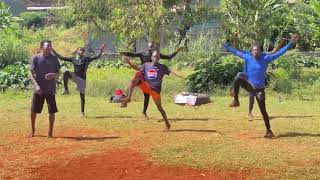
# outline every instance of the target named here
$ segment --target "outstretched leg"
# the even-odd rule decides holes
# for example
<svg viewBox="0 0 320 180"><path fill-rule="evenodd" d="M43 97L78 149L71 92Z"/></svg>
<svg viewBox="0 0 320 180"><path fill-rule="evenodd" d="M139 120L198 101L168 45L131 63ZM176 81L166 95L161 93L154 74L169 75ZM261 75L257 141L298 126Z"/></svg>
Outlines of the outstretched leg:
<svg viewBox="0 0 320 180"><path fill-rule="evenodd" d="M170 130L171 125L170 124L167 118L166 112L164 110L161 103L161 99L160 97L158 98L154 98L154 101L157 107L157 108L161 114L165 123L166 127L166 130Z"/></svg>
<svg viewBox="0 0 320 180"><path fill-rule="evenodd" d="M130 82L128 86L127 93L127 97L123 99L120 107L127 107L127 103L131 101L131 99L133 92L134 88L140 84L141 80L143 80L143 76L140 71L136 72L135 76L134 77Z"/></svg>
<svg viewBox="0 0 320 180"><path fill-rule="evenodd" d="M252 85L243 75L243 73L238 73L238 74L235 78L232 87L232 91L231 89L230 95L234 97L234 98L233 102L228 106L232 107L236 107L240 106L240 103L238 97L239 96L240 86L250 93L250 92L254 92L254 89Z"/></svg>
<svg viewBox="0 0 320 180"><path fill-rule="evenodd" d="M69 94L68 83L68 81L71 77L72 79L71 73L68 71L67 71L63 73L63 77L64 91L62 94L63 95Z"/></svg>

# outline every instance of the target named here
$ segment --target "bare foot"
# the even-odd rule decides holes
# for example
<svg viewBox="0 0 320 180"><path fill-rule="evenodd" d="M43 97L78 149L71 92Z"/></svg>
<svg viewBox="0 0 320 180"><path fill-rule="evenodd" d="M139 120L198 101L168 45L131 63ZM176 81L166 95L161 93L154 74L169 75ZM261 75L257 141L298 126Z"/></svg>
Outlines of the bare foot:
<svg viewBox="0 0 320 180"><path fill-rule="evenodd" d="M149 118L146 113L142 113L145 118L145 120L149 120Z"/></svg>
<svg viewBox="0 0 320 180"><path fill-rule="evenodd" d="M120 107L122 108L126 108L128 103L131 102L131 99L127 98L129 97L124 97L126 98L121 99L121 103Z"/></svg>
<svg viewBox="0 0 320 180"><path fill-rule="evenodd" d="M170 131L171 126L169 123L167 124L166 125L165 131Z"/></svg>
<svg viewBox="0 0 320 180"><path fill-rule="evenodd" d="M253 116L250 112L248 115L248 119L249 121L253 121Z"/></svg>
<svg viewBox="0 0 320 180"><path fill-rule="evenodd" d="M233 100L231 104L230 103L229 107L239 107L240 106L240 102L238 101Z"/></svg>
<svg viewBox="0 0 320 180"><path fill-rule="evenodd" d="M35 133L33 132L28 136L31 138L35 137Z"/></svg>

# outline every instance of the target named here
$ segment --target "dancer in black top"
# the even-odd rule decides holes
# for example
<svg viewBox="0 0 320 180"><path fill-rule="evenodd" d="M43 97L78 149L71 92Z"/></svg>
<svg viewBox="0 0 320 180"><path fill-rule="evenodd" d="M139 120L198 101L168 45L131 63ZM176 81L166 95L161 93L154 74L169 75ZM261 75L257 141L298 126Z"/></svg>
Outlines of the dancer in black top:
<svg viewBox="0 0 320 180"><path fill-rule="evenodd" d="M81 117L84 117L85 113L84 114L85 103L85 99L86 79L86 75L89 63L93 61L100 58L106 46L107 45L103 44L100 49L99 55L92 57L83 56L85 51L84 48L78 48L77 51L76 57L64 57L59 54L55 51L53 49L53 52L60 60L67 61L72 63L74 67L74 72L70 72L68 71L64 72L63 76L64 86L64 90L63 95L69 94L68 83L68 79L72 79L76 84L77 85L77 89L80 93L81 105Z"/></svg>

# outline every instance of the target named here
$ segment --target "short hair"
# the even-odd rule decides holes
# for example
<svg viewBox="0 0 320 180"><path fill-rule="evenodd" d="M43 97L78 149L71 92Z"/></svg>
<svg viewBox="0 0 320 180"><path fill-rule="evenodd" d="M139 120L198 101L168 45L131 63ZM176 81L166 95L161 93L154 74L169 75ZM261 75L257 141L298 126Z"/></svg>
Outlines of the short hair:
<svg viewBox="0 0 320 180"><path fill-rule="evenodd" d="M253 47L258 47L262 53L263 49L264 51L263 46L263 45L258 42L256 42L253 44L251 49L253 49Z"/></svg>
<svg viewBox="0 0 320 180"><path fill-rule="evenodd" d="M158 48L156 48L152 50L152 55L155 53L157 53L158 56L160 56L160 49Z"/></svg>
<svg viewBox="0 0 320 180"><path fill-rule="evenodd" d="M40 49L43 48L44 44L47 43L51 44L53 42L49 40L42 40L40 43Z"/></svg>

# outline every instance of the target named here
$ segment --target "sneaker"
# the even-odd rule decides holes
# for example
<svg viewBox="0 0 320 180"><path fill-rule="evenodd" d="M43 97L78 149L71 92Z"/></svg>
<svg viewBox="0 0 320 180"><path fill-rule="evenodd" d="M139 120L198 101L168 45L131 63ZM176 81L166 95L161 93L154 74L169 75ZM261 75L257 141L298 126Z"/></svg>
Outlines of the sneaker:
<svg viewBox="0 0 320 180"><path fill-rule="evenodd" d="M85 117L85 113L83 112L81 112L80 115L81 118L84 118Z"/></svg>
<svg viewBox="0 0 320 180"><path fill-rule="evenodd" d="M267 130L266 134L265 134L264 138L270 138L270 139L274 137L274 135L272 131L271 130Z"/></svg>
<svg viewBox="0 0 320 180"><path fill-rule="evenodd" d="M231 104L230 103L229 107L239 107L240 106L240 102L239 101L233 100Z"/></svg>
<svg viewBox="0 0 320 180"><path fill-rule="evenodd" d="M69 91L65 91L60 95L69 95L70 94Z"/></svg>

